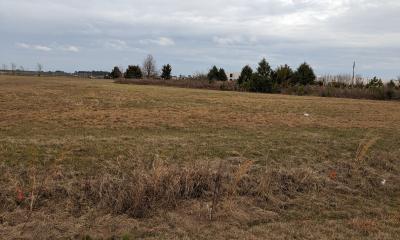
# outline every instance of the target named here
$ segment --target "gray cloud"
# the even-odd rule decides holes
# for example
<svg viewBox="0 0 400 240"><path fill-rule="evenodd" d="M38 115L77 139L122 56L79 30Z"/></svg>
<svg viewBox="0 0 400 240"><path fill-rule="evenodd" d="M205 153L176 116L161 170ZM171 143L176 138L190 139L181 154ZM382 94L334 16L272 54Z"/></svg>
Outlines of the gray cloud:
<svg viewBox="0 0 400 240"><path fill-rule="evenodd" d="M400 20L400 2L396 0L243 0L184 1L174 0L166 2L162 0L117 0L113 1L97 0L82 1L78 0L33 0L0 0L0 31L5 37L0 38L1 62L15 62L26 65L36 65L35 61L47 62L46 67L52 69L108 69L115 65L139 64L148 53L152 53L160 64L170 62L173 66L175 72L189 74L195 71L203 71L215 64L226 68L230 71L239 71L244 64L254 64L263 56L267 57L273 66L287 63L295 66L304 61L311 62L318 74L331 73L346 73L350 71L352 61L357 60L360 73L366 76L378 75L389 79L400 74L399 64L400 46L400 29L397 25Z"/></svg>
<svg viewBox="0 0 400 240"><path fill-rule="evenodd" d="M29 49L34 50L43 51L47 52L52 51L52 48L48 47L49 46L37 45L32 45L24 43L16 43L17 47L25 49Z"/></svg>

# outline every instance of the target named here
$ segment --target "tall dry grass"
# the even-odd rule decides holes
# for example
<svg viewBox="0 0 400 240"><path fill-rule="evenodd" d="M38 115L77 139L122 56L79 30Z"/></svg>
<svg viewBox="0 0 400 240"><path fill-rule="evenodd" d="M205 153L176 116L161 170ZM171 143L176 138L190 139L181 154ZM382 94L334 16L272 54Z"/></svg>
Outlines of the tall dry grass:
<svg viewBox="0 0 400 240"><path fill-rule="evenodd" d="M232 81L216 81L210 82L206 79L193 79L187 78L189 79L172 79L168 80L158 79L120 79L116 80L117 83L124 84L152 85L167 86L185 88L205 89L214 90L232 91L237 90L236 82Z"/></svg>
<svg viewBox="0 0 400 240"><path fill-rule="evenodd" d="M4 174L1 178L0 204L2 211L13 211L19 208L35 211L56 206L61 204L76 217L91 209L96 209L114 214L126 214L135 218L141 218L150 216L160 210L171 210L178 207L185 201L197 200L209 203L209 219L213 219L220 206L220 202L226 199L238 197L246 197L256 200L261 207L268 205L278 211L285 203L308 193L334 193L338 187L344 191L351 193L362 191L368 192L379 183L380 179L372 172L368 175L368 169L361 168L355 164L344 163L337 168L338 174L338 179L333 179L322 171L315 171L310 168L288 169L266 169L249 160L243 160L239 165L233 165L223 161L218 167L210 163L181 166L158 163L150 167L143 165L130 165L126 163L119 165L114 162L109 162L108 166L102 167L97 174L89 176L83 173L73 172L59 168L37 170L33 171L6 167L2 165L0 169ZM362 159L374 141L369 141L357 151L357 159ZM345 173L344 168L350 169L352 175L344 179L339 176ZM358 180L366 177L370 179L362 182L361 189ZM17 188L22 191L23 198L19 200Z"/></svg>
<svg viewBox="0 0 400 240"><path fill-rule="evenodd" d="M284 94L305 96L307 95L325 97L347 98L358 99L385 100L400 100L400 89L386 87L368 88L351 87L347 86L341 87L329 85L318 86L314 85L310 85L308 86L294 86L283 89L280 91Z"/></svg>

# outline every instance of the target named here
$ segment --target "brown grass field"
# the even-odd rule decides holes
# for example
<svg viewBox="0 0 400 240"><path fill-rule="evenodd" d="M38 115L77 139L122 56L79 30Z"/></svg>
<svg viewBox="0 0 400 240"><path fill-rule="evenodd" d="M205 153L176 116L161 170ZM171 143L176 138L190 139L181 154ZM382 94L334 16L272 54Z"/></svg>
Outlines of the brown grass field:
<svg viewBox="0 0 400 240"><path fill-rule="evenodd" d="M51 78L0 76L0 239L400 239L400 102L391 102L228 92L164 87L115 84L107 80L90 80L71 78Z"/></svg>

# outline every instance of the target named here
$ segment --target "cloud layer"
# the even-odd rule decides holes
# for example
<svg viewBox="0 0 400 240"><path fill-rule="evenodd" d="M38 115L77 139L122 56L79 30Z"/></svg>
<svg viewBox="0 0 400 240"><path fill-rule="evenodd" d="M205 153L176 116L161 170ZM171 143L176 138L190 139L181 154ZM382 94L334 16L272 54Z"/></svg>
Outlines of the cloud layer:
<svg viewBox="0 0 400 240"><path fill-rule="evenodd" d="M254 64L262 57L266 57L275 66L286 63L295 66L304 61L310 62L318 74L331 73L347 73L351 71L352 62L356 59L359 73L365 76L378 75L387 78L393 78L400 74L400 29L397 25L400 21L400 2L396 0L258 0L249 1L243 0L184 1L172 0L167 2L160 0L117 0L113 1L95 0L80 1L76 0L39 0L35 1L21 0L17 1L0 0L0 31L5 37L0 39L0 62L17 62L28 66L40 61L48 68L69 70L82 69L109 69L115 65L139 64L148 52L155 56L159 64L171 63L176 74L187 74L205 70L214 64L224 67L229 71L239 71L244 64Z"/></svg>

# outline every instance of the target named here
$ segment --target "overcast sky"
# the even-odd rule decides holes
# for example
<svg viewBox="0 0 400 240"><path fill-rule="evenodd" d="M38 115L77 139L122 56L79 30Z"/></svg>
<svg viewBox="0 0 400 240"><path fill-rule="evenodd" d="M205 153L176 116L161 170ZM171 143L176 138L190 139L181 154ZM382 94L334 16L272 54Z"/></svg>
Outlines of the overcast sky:
<svg viewBox="0 0 400 240"><path fill-rule="evenodd" d="M44 65L45 70L109 70L116 65L125 67L131 64L141 64L143 59L147 54L151 54L156 58L158 66L167 63L172 63L174 74L191 74L198 71L203 73L214 64L229 71L240 71L243 66L247 64L254 66L262 57L266 57L273 67L286 63L295 68L302 62L306 61L312 65L318 75L329 73L350 73L354 59L357 63L357 72L368 78L375 75L388 79L400 76L400 0L217 0L108 0L0 0L0 64L13 62L28 69L34 69L38 61Z"/></svg>

